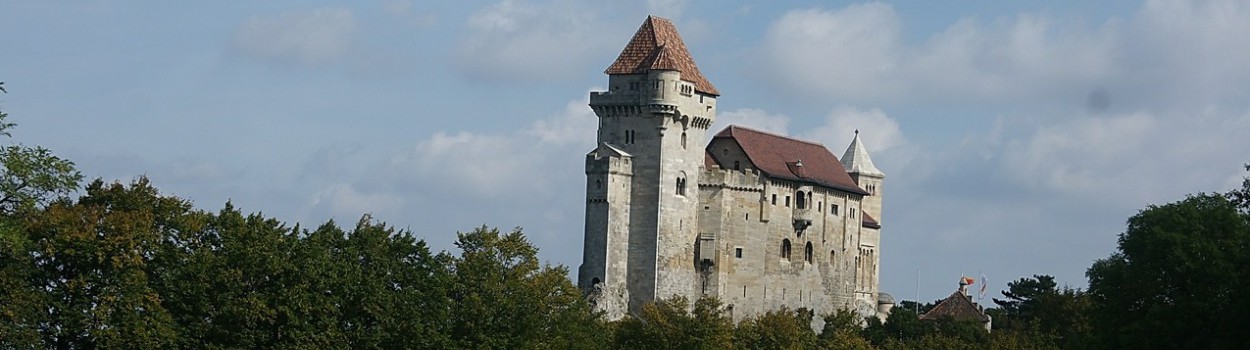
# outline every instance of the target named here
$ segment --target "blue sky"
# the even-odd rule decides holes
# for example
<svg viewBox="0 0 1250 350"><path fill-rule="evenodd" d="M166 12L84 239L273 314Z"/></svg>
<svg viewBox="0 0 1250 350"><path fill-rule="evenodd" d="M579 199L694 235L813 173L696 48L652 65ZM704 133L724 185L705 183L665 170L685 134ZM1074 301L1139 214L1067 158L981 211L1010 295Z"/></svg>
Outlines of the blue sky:
<svg viewBox="0 0 1250 350"><path fill-rule="evenodd" d="M648 13L673 19L703 72L722 93L716 131L732 122L816 140L840 155L857 128L886 176L881 288L901 299L935 300L951 293L960 274L989 276L991 292L1020 277L1047 273L1074 287L1085 287L1084 271L1096 259L1110 255L1127 218L1146 206L1178 200L1188 193L1222 191L1238 186L1250 155L1250 44L1250 4L1238 1L1054 2L1008 1L964 8L946 3L816 2L654 1L618 3L559 1L388 1L357 3L282 1L212 3L83 1L27 2L0 0L0 80L10 92L0 96L0 105L18 125L13 141L44 146L76 162L87 177L127 181L146 174L163 192L187 198L201 208L216 211L228 200L243 209L313 226L331 218L350 225L364 213L419 235L439 248L449 249L456 233L481 225L523 228L548 261L575 268L580 261L583 218L583 155L593 147L595 119L586 106L587 93L607 83L603 73Z"/></svg>

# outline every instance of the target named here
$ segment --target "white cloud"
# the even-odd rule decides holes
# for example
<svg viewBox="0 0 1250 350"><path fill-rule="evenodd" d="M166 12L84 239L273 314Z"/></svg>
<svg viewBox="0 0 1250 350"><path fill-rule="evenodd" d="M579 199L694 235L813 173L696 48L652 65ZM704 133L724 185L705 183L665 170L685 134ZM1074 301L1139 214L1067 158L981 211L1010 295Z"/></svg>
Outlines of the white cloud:
<svg viewBox="0 0 1250 350"><path fill-rule="evenodd" d="M356 26L355 18L350 10L338 8L322 8L314 10L285 12L275 17L253 16L239 26L235 33L234 45L243 52L254 56L309 65L322 64L332 62L344 56L351 48L353 44L352 36Z"/></svg>
<svg viewBox="0 0 1250 350"><path fill-rule="evenodd" d="M594 145L596 137L595 131L598 126L598 120L588 105L588 100L575 100L567 103L563 112L553 118L536 120L523 130L524 135L535 137L541 142L558 145L578 144L585 145ZM591 91L602 91L602 88L595 88Z"/></svg>
<svg viewBox="0 0 1250 350"><path fill-rule="evenodd" d="M1243 136L1250 130L1250 113L1235 113L1206 111L1174 115L1142 113L1075 119L1041 127L1026 139L1009 141L1003 152L1003 167L1021 183L1055 191L1122 203L1153 203L1173 200L1196 189L1203 191L1226 191L1228 179L1244 174L1238 163L1226 163L1230 159L1247 160L1243 150L1250 149L1250 139Z"/></svg>
<svg viewBox="0 0 1250 350"><path fill-rule="evenodd" d="M754 129L762 130L784 135L787 134L790 118L781 114L770 114L766 111L758 109L746 108L742 108L731 111L720 113L716 116L716 121L709 131L712 133L718 132L726 127L730 125L739 125Z"/></svg>
<svg viewBox="0 0 1250 350"><path fill-rule="evenodd" d="M340 220L347 220L348 224L362 215L371 213L384 214L394 214L405 204L404 197L393 193L366 193L347 183L338 183L323 188L312 196L309 204L313 211Z"/></svg>
<svg viewBox="0 0 1250 350"><path fill-rule="evenodd" d="M761 44L762 76L788 91L855 104L897 104L958 106L972 104L1002 106L1024 109L1081 107L1091 112L1125 113L1143 108L1201 109L1210 103L1246 103L1243 97L1250 92L1244 81L1250 78L1250 47L1241 43L1250 35L1250 5L1242 1L1220 0L1195 2L1149 1L1128 19L1112 18L1095 25L1037 14L1022 14L985 21L967 17L915 45L902 40L901 19L890 5L871 3L831 10L813 9L789 11L773 23Z"/></svg>
<svg viewBox="0 0 1250 350"><path fill-rule="evenodd" d="M768 30L764 44L765 66L784 84L798 91L818 91L838 96L868 97L890 89L888 79L897 68L899 57L897 39L901 30L901 21L890 5L872 3L860 5L853 5L838 11L807 10L791 11L782 16Z"/></svg>
<svg viewBox="0 0 1250 350"><path fill-rule="evenodd" d="M520 0L504 0L469 16L466 24L468 32L456 49L456 60L461 70L474 77L491 79L544 78L562 77L567 74L579 74L588 70L589 58L596 54L612 50L613 46L622 44L605 40L604 23L598 19L593 7L581 2L561 1L535 2Z"/></svg>
<svg viewBox="0 0 1250 350"><path fill-rule="evenodd" d="M838 106L828 114L823 125L814 128L800 135L804 138L819 141L837 155L841 156L840 152L849 144L857 130L861 133L861 140L868 149L871 154L885 153L904 145L906 141L897 121L887 115L881 110L876 108L864 110L848 106Z"/></svg>
<svg viewBox="0 0 1250 350"><path fill-rule="evenodd" d="M580 165L580 156L593 147L597 125L597 120L587 106L587 99L568 101L563 111L544 119L536 120L523 129L507 133L437 132L428 139L421 141L411 150L392 157L388 166L404 181L416 181L437 187L465 189L469 193L486 198L509 198L519 194L524 197L537 192L546 191L555 185L566 185L567 179L550 174L580 174L578 170L568 167Z"/></svg>

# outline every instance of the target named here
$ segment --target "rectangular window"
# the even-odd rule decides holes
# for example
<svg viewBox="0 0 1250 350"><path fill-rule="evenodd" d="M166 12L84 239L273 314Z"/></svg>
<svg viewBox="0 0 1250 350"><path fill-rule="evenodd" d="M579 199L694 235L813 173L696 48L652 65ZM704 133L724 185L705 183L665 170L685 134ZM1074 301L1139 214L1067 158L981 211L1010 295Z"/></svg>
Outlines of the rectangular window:
<svg viewBox="0 0 1250 350"><path fill-rule="evenodd" d="M790 196L786 196L785 199L785 206L788 207L790 206L790 201L791 197Z"/></svg>
<svg viewBox="0 0 1250 350"><path fill-rule="evenodd" d="M836 216L840 215L839 206L836 204L832 204L830 213L835 216Z"/></svg>
<svg viewBox="0 0 1250 350"><path fill-rule="evenodd" d="M743 248L742 248L738 247L740 248L735 248L735 257L738 258L742 258L743 254Z"/></svg>
<svg viewBox="0 0 1250 350"><path fill-rule="evenodd" d="M818 212L823 212L823 202L819 202L818 200L818 203L816 207L818 208Z"/></svg>
<svg viewBox="0 0 1250 350"><path fill-rule="evenodd" d="M771 203L772 205L776 205L777 203L777 195L775 194L773 194L771 198Z"/></svg>

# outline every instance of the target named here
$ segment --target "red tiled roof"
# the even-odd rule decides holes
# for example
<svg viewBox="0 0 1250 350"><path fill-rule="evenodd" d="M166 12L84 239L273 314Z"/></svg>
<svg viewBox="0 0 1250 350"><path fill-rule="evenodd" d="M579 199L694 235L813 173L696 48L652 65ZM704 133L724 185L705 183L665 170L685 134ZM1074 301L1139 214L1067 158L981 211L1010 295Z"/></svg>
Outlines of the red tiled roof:
<svg viewBox="0 0 1250 350"><path fill-rule="evenodd" d="M606 69L605 73L610 75L621 74L638 74L645 73L651 70L675 70L681 72L682 79L694 83L695 90L702 93L720 96L718 90L701 74L672 22L663 18L652 16L648 17L612 65Z"/></svg>
<svg viewBox="0 0 1250 350"><path fill-rule="evenodd" d="M950 296L942 301L931 310L920 317L923 320L936 320L946 316L958 321L972 320L980 322L986 322L990 320L971 300L960 291L957 291Z"/></svg>
<svg viewBox="0 0 1250 350"><path fill-rule="evenodd" d="M734 125L731 125L715 135L713 139L729 138L735 141L743 150L751 162L762 172L771 177L793 181L810 182L862 195L869 194L856 184L843 167L841 162L821 144L787 137ZM715 154L711 150L707 150L714 162ZM797 165L801 161L801 171ZM727 168L722 163L721 168Z"/></svg>
<svg viewBox="0 0 1250 350"><path fill-rule="evenodd" d="M861 211L862 217L862 226L870 228L880 229L881 227L880 223L877 220L867 213Z"/></svg>

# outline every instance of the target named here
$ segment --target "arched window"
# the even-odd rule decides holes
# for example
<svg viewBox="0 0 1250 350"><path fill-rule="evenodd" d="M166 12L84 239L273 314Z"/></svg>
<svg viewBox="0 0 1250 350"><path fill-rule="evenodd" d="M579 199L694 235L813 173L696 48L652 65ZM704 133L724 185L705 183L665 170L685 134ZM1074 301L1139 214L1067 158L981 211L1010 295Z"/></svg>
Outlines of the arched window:
<svg viewBox="0 0 1250 350"><path fill-rule="evenodd" d="M829 259L831 264L835 262L836 260L836 254L835 250L830 250L829 257Z"/></svg>
<svg viewBox="0 0 1250 350"><path fill-rule="evenodd" d="M796 203L797 209L805 209L806 205L805 195L803 191L798 191L796 194Z"/></svg>
<svg viewBox="0 0 1250 350"><path fill-rule="evenodd" d="M807 263L812 263L813 261L813 254L814 256L813 246L811 242L810 241L806 243L805 252L804 258Z"/></svg>
<svg viewBox="0 0 1250 350"><path fill-rule="evenodd" d="M791 243L789 239L783 239L781 247L781 258L789 260L791 256Z"/></svg>
<svg viewBox="0 0 1250 350"><path fill-rule="evenodd" d="M687 136L686 132L683 132L681 135L681 145L683 149L686 149L687 147Z"/></svg>
<svg viewBox="0 0 1250 350"><path fill-rule="evenodd" d="M675 193L678 195L685 196L686 192L686 177L684 172L679 174L676 180L676 189Z"/></svg>

